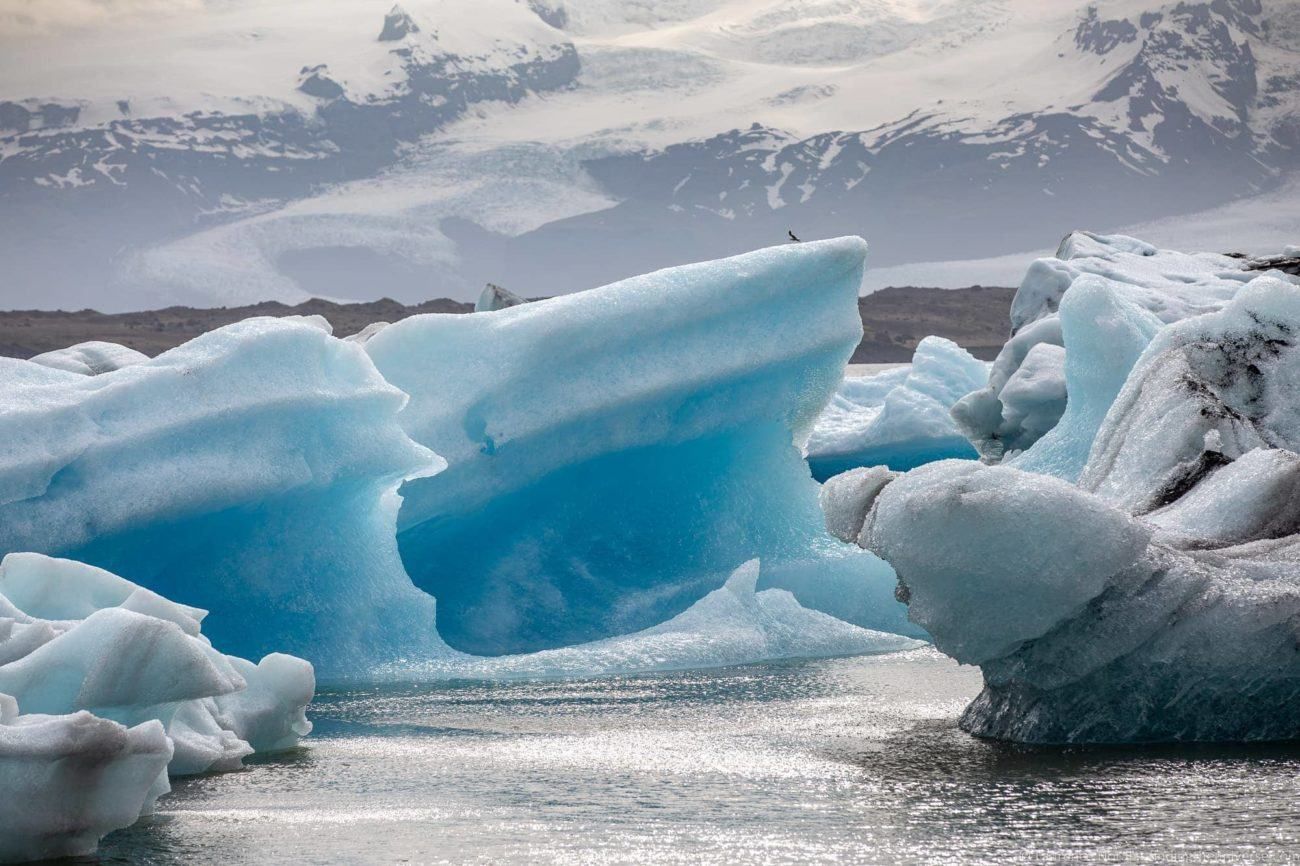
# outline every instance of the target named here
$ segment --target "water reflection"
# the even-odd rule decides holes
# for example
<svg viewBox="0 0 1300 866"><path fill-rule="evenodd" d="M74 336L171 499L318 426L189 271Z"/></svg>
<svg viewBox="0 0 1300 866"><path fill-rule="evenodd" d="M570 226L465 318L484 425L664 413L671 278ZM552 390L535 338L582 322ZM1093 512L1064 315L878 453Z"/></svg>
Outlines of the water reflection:
<svg viewBox="0 0 1300 866"><path fill-rule="evenodd" d="M254 762L246 772L178 782L159 816L109 838L103 859L109 862L179 863L539 861L658 862L844 861L894 863L979 862L1290 862L1300 850L1300 746L1110 749L1030 749L976 740L955 729L956 717L979 688L978 675L924 650L903 655L575 682L454 683L439 687L373 689L322 695L313 712L317 726L310 747L288 756Z"/></svg>

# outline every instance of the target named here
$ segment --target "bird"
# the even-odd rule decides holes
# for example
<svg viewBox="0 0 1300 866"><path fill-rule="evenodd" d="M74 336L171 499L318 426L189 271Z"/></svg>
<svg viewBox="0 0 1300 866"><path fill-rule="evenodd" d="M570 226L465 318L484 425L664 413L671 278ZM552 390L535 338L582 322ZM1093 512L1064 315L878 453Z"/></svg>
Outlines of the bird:
<svg viewBox="0 0 1300 866"><path fill-rule="evenodd" d="M791 242L802 242L800 238L795 235L792 230L788 230L788 235Z"/></svg>

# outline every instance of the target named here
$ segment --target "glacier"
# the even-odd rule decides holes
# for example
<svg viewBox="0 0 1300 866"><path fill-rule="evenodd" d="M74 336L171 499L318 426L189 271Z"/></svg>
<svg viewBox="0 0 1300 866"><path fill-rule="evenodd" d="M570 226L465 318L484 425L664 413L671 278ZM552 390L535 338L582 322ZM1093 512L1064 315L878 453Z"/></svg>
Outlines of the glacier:
<svg viewBox="0 0 1300 866"><path fill-rule="evenodd" d="M822 481L855 467L885 465L900 471L942 458L978 458L978 454L958 428L949 413L956 401L985 384L989 365L978 360L948 339L931 336L919 342L910 365L863 377L845 378L816 423L804 449L815 478Z"/></svg>
<svg viewBox="0 0 1300 866"><path fill-rule="evenodd" d="M0 560L0 791L7 804L0 812L0 862L89 855L106 832L130 825L169 790L168 777L238 769L247 755L291 750L312 728L304 713L315 692L314 672L308 661L274 653L255 663L217 652L200 630L208 612L176 603L109 572L77 562L28 553L12 553Z"/></svg>
<svg viewBox="0 0 1300 866"><path fill-rule="evenodd" d="M898 573L897 595L942 651L983 671L985 688L962 716L961 727L975 735L1032 743L1104 743L1279 740L1300 737L1294 706L1300 697L1300 573L1295 566L1300 527L1300 279L1218 270L1219 259L1175 292L1133 291L1149 273L1125 268L1146 256L1137 242L1125 240L1109 274L1079 274L1048 305L1061 328L1069 402L1057 424L1020 454L997 463L944 460L901 474L878 468L857 470L828 481L821 496L829 530L880 554Z"/></svg>
<svg viewBox="0 0 1300 866"><path fill-rule="evenodd" d="M861 332L855 306L867 251L861 239L846 238L768 249L720 261L674 268L577 294L466 316L425 314L394 323L368 339L364 347L386 380L411 397L397 419L412 439L445 458L447 469L404 482L397 530L402 559L415 585L438 598L437 631L453 648L478 655L505 655L584 643L649 628L678 614L724 583L740 562L762 559L765 586L789 589L804 604L873 630L915 632L891 597L892 573L880 562L839 545L823 531L815 484L799 450L837 386Z"/></svg>

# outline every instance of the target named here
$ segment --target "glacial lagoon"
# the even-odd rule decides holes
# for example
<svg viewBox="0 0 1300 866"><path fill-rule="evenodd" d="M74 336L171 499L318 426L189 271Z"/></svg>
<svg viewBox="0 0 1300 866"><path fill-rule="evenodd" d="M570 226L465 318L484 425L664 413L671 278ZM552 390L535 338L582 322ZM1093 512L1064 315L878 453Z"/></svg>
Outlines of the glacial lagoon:
<svg viewBox="0 0 1300 866"><path fill-rule="evenodd" d="M296 753L252 760L244 771L175 781L158 814L104 839L98 862L169 864L532 862L628 863L671 862L1057 863L1074 861L1140 863L1288 863L1300 852L1300 745L1097 748L1031 748L979 740L957 729L959 713L980 688L980 673L927 649L885 655L586 680L466 682L320 693L310 710L316 729Z"/></svg>

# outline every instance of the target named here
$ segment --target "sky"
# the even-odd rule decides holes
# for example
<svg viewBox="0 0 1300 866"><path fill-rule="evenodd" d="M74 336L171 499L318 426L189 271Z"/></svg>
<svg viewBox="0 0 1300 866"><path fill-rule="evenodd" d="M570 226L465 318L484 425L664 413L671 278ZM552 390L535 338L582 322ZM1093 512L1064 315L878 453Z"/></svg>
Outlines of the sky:
<svg viewBox="0 0 1300 866"><path fill-rule="evenodd" d="M28 33L40 33L101 24L113 19L131 16L192 11L202 8L202 0L0 0L0 35L20 35Z"/></svg>

